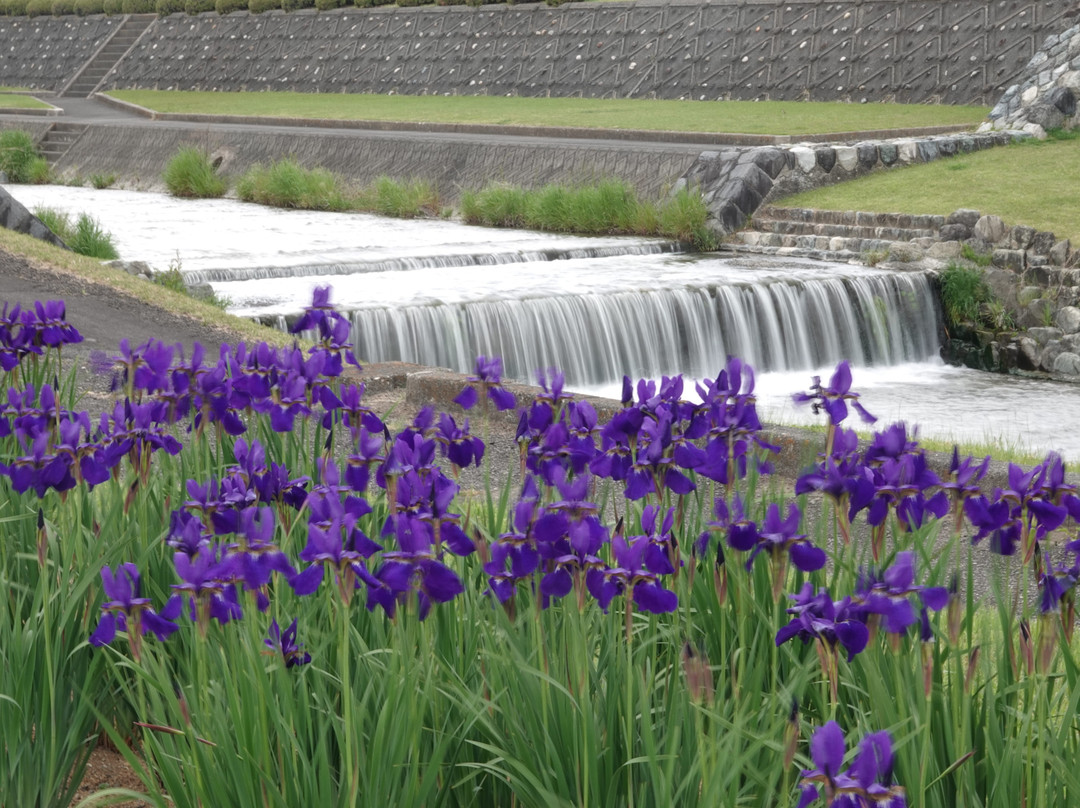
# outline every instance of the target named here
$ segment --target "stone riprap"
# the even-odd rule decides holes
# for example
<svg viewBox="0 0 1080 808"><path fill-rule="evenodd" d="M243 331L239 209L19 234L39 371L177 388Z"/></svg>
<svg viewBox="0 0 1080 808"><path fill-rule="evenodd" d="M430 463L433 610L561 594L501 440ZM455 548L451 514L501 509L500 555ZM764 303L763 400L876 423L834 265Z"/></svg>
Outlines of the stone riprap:
<svg viewBox="0 0 1080 808"><path fill-rule="evenodd" d="M0 184L0 226L18 232L30 235L65 249L66 245L4 187Z"/></svg>
<svg viewBox="0 0 1080 808"><path fill-rule="evenodd" d="M1063 128L1073 128L1080 125L1080 112L1077 105L1080 100L1080 23L1060 33L1052 35L1045 41L1026 66L1018 81L1009 87L990 113L988 122L981 129L1022 129L1038 137L1044 137L1047 130ZM1080 18L1080 6L1069 15L1073 19Z"/></svg>
<svg viewBox="0 0 1080 808"><path fill-rule="evenodd" d="M641 0L631 3L571 3L555 8L540 5L344 10L293 13L174 15L158 20L108 77L106 87L337 92L725 99L765 99L993 103L1020 73L1046 37L1063 29L1067 5L1058 0L845 0L690 2L679 0ZM24 62L40 58L32 37L8 40Z"/></svg>
<svg viewBox="0 0 1080 808"><path fill-rule="evenodd" d="M89 17L68 16L57 18L45 16L30 18L0 16L0 85L55 91L64 85L91 57L123 20L122 16L110 17L97 15Z"/></svg>
<svg viewBox="0 0 1080 808"><path fill-rule="evenodd" d="M703 152L674 187L700 188L708 207L713 229L722 234L730 234L742 228L763 203L782 196L851 179L874 170L926 162L1006 144L1030 136L1017 130L977 134L963 133L922 138L905 138L844 144L798 144L790 146L724 150Z"/></svg>

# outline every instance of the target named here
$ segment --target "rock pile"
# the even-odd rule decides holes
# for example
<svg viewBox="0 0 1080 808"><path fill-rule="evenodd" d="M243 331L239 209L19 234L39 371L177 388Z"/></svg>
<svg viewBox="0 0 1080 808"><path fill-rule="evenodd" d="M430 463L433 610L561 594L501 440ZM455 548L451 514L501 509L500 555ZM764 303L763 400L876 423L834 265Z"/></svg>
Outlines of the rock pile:
<svg viewBox="0 0 1080 808"><path fill-rule="evenodd" d="M1019 82L1010 86L990 113L988 122L981 127L981 132L993 129L1019 129L1042 139L1047 130L1077 127L1080 123L1077 101L1080 97L1080 23L1060 34L1049 37L1028 63Z"/></svg>

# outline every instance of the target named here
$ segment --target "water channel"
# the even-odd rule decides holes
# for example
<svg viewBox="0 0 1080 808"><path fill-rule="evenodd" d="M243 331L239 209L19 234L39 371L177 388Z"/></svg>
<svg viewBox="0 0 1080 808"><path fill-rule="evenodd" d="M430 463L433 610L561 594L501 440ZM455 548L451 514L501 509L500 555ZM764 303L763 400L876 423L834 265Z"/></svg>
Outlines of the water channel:
<svg viewBox="0 0 1080 808"><path fill-rule="evenodd" d="M827 375L838 360L849 358L865 405L885 423L900 420L919 425L922 436L995 441L1040 452L1054 449L1073 459L1080 457L1080 433L1066 429L1080 402L1080 387L946 367L938 358L939 316L927 276L823 262L725 254L685 255L658 239L588 238L470 227L451 221L403 221L367 215L281 211L229 200L189 201L148 193L53 186L12 186L23 205L91 213L113 236L123 259L145 261L159 271L176 264L193 281L210 283L236 314L282 325L304 307L314 286L332 285L335 305L352 315L356 353L369 361L402 360L468 371L476 354L501 354L510 376L529 382L538 368L562 367L572 389L616 396L622 375L654 377L682 373L691 378L716 375L728 354L739 355L756 367L762 416L787 423L810 422L815 416L790 404L790 393L807 387L813 373Z"/></svg>

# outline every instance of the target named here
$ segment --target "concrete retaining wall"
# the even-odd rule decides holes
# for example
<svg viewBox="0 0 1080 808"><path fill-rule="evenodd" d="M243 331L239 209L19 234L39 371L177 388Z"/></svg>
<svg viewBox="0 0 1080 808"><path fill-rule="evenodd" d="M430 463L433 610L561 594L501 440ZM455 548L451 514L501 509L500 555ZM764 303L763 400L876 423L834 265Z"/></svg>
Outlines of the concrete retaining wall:
<svg viewBox="0 0 1080 808"><path fill-rule="evenodd" d="M1017 77L1045 39L1067 27L1063 16L1077 3L1063 0L725 0L640 0L630 3L572 3L556 8L539 5L348 10L313 12L185 16L175 15L157 21L107 80L110 86L194 89L285 89L312 92L442 93L621 97L851 100L993 104ZM88 53L110 19L34 19L0 21L6 58L0 62L0 82L55 87L74 71L78 53Z"/></svg>
<svg viewBox="0 0 1080 808"><path fill-rule="evenodd" d="M632 184L644 198L656 198L672 186L699 154L694 147L645 148L632 144L622 147L573 143L508 145L485 143L482 137L402 136L398 133L335 133L327 130L301 131L242 131L167 128L150 124L127 124L122 126L96 125L89 128L55 167L63 173L114 172L137 186L157 187L166 163L182 145L196 145L222 158L221 170L236 176L252 165L291 156L309 167L324 167L356 183L365 184L384 174L398 179L421 178L435 184L446 201L454 200L461 189L475 189L495 180L531 187L553 182L578 184L615 176Z"/></svg>
<svg viewBox="0 0 1080 808"><path fill-rule="evenodd" d="M98 15L84 18L73 16L59 18L47 17L24 18L0 16L0 85L22 87L53 91L59 89L94 53L112 31L122 23L123 17L106 17Z"/></svg>

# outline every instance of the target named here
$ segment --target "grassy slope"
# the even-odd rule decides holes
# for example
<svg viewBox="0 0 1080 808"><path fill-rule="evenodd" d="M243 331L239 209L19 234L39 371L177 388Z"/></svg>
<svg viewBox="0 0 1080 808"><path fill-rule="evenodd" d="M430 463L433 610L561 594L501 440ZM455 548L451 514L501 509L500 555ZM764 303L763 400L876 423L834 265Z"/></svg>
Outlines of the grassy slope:
<svg viewBox="0 0 1080 808"><path fill-rule="evenodd" d="M775 204L822 209L933 214L947 214L959 208L969 208L1001 216L1007 223L1028 225L1080 243L1080 146L1080 136L1029 142L915 166L877 173L854 181L803 193L780 200Z"/></svg>
<svg viewBox="0 0 1080 808"><path fill-rule="evenodd" d="M122 271L104 265L98 261L60 249L32 237L0 228L0 250L23 256L29 260L46 264L58 272L66 273L94 283L101 284L120 293L179 316L188 318L209 329L221 330L247 341L264 341L279 345L291 345L294 339L291 335L261 326L249 320L229 315L209 304L137 278Z"/></svg>
<svg viewBox="0 0 1080 808"><path fill-rule="evenodd" d="M9 108L28 109L35 108L42 109L49 108L49 105L33 97L24 95L12 94L0 92L0 108Z"/></svg>
<svg viewBox="0 0 1080 808"><path fill-rule="evenodd" d="M390 96L272 92L244 93L123 90L110 93L116 98L163 112L418 122L470 123L759 134L803 134L979 123L989 111L984 107L786 102L697 102L629 99L528 98L484 96Z"/></svg>

